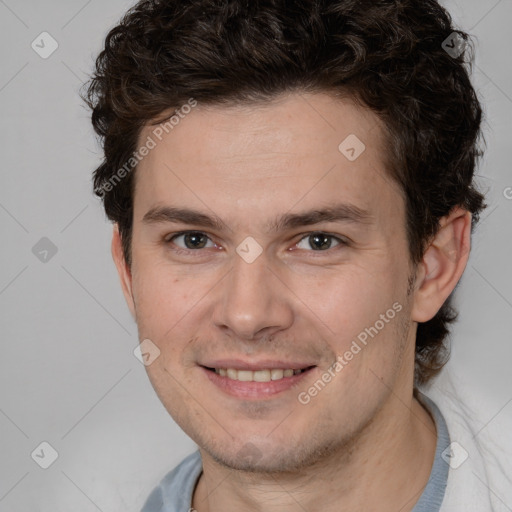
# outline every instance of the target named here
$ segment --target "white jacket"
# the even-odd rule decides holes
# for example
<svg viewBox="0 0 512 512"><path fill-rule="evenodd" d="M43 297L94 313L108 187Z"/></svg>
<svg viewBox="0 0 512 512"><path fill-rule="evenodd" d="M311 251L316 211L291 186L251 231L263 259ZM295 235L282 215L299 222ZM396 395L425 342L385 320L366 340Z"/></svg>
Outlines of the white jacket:
<svg viewBox="0 0 512 512"><path fill-rule="evenodd" d="M471 404L471 396L464 392L464 385L446 367L432 384L420 389L427 396L435 402L445 419L449 431L452 449L452 459L446 454L445 460L450 462L447 487L440 512L512 512L512 423L509 412L505 420L499 422L500 429L489 428L500 411L495 411L496 416L492 417L489 411L477 410ZM512 409L512 400L509 408Z"/></svg>

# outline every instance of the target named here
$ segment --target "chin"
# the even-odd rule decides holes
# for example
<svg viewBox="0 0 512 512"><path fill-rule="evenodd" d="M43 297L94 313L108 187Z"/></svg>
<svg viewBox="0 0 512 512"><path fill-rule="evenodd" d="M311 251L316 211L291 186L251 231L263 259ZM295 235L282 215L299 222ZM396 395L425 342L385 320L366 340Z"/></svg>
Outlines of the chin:
<svg viewBox="0 0 512 512"><path fill-rule="evenodd" d="M269 446L268 441L264 443L258 444L250 442L243 444L234 454L231 448L222 453L218 447L214 450L203 448L215 462L229 469L251 473L276 474L295 473L306 468L310 468L316 464L322 462L336 448L330 443L319 446L306 446L302 443L297 446L290 446L286 448L281 444L277 446Z"/></svg>

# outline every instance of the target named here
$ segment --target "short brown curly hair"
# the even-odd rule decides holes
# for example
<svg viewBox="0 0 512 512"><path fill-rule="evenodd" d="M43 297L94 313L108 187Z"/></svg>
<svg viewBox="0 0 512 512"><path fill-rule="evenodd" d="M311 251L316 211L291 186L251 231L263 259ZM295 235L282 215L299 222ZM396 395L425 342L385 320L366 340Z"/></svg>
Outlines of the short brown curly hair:
<svg viewBox="0 0 512 512"><path fill-rule="evenodd" d="M142 127L193 98L200 103L218 105L271 100L281 93L294 91L340 93L351 97L367 106L379 116L387 128L387 172L400 186L406 202L406 228L412 263L417 264L439 227L439 220L458 205L473 213L472 230L484 205L484 197L473 184L474 172L482 152L479 147L482 110L469 77L473 54L470 37L464 32L453 28L450 15L434 0L142 0L109 32L84 96L92 111L93 125L103 144L104 160L94 173L95 191L103 200L107 216L119 225L126 262L131 263L131 236L133 209L134 173L130 172L113 187L104 187L134 154ZM449 352L445 344L449 325L457 317L450 296L434 318L418 325L416 344L415 386L424 384L443 367Z"/></svg>

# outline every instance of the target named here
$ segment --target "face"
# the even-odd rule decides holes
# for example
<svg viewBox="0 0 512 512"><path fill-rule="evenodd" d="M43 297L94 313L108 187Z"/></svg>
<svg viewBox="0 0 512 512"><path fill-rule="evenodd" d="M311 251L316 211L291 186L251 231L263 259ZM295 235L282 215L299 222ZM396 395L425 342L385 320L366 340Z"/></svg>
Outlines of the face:
<svg viewBox="0 0 512 512"><path fill-rule="evenodd" d="M405 228L404 201L398 187L385 172L383 127L376 116L347 100L336 100L324 94L291 94L259 106L195 108L159 141L137 167L131 269L125 268L125 293L138 325L140 340L149 339L161 353L146 369L153 386L168 412L189 436L213 459L232 468L268 471L295 468L315 462L323 454L347 443L368 425L391 396L411 389L414 352L408 280L411 274ZM155 127L147 127L139 136L142 143L153 133Z"/></svg>

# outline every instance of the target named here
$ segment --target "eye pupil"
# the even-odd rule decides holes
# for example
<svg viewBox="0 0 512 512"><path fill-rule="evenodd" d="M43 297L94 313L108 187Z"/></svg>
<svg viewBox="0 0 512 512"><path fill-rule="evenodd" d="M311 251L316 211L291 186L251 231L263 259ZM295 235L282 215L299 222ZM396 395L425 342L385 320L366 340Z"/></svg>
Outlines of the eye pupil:
<svg viewBox="0 0 512 512"><path fill-rule="evenodd" d="M331 246L332 240L330 236L320 233L317 233L310 235L309 240L311 247L315 250L329 249Z"/></svg>
<svg viewBox="0 0 512 512"><path fill-rule="evenodd" d="M184 235L184 243L188 249L197 249L204 248L207 243L207 237L203 233L197 232L191 232Z"/></svg>

